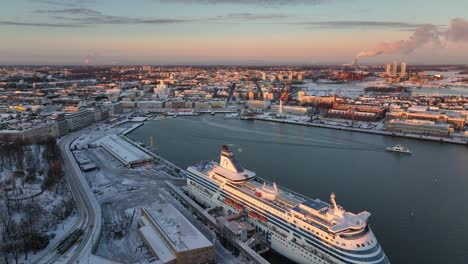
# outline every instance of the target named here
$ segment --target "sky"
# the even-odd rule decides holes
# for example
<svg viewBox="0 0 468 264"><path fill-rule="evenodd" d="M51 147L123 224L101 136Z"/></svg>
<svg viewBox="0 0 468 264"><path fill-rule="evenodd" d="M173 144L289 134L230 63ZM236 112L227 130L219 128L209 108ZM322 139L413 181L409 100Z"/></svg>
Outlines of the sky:
<svg viewBox="0 0 468 264"><path fill-rule="evenodd" d="M122 64L295 64L350 64L359 53L359 64L380 64L398 60L413 64L468 64L468 1L456 0L435 1L419 0L399 0L387 1L365 0L48 0L0 0L0 65L11 64Z"/></svg>

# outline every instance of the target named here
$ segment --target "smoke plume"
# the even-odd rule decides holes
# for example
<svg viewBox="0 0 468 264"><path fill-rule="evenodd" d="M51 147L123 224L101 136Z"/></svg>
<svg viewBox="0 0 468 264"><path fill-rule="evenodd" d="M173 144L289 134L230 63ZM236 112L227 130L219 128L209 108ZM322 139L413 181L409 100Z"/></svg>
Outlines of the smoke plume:
<svg viewBox="0 0 468 264"><path fill-rule="evenodd" d="M460 18L456 18L451 21L450 26L447 32L446 36L449 41L457 42L468 41L468 21Z"/></svg>
<svg viewBox="0 0 468 264"><path fill-rule="evenodd" d="M448 30L440 30L437 26L431 25L425 25L418 28L415 31L407 40L402 40L394 42L383 42L371 49L365 50L357 54L356 57L372 57L387 53L400 53L409 54L419 48L430 45L433 47L438 48L443 47L446 42L459 42L468 41L468 21L461 18L452 19Z"/></svg>

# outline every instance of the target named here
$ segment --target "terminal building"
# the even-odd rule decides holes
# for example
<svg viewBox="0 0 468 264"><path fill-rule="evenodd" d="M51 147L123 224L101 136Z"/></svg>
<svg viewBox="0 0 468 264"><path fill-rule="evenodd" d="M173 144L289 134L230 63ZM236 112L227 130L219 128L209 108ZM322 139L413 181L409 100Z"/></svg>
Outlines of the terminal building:
<svg viewBox="0 0 468 264"><path fill-rule="evenodd" d="M102 147L127 167L134 167L147 164L153 161L153 157L148 154L142 150L132 144L123 138L115 134L113 134L104 137L98 140L95 144Z"/></svg>
<svg viewBox="0 0 468 264"><path fill-rule="evenodd" d="M283 112L284 114L297 115L304 116L308 115L312 113L312 108L310 107L294 106L286 105L282 106L282 111L280 111L280 105L271 105L270 110L271 108L271 112Z"/></svg>
<svg viewBox="0 0 468 264"><path fill-rule="evenodd" d="M138 223L139 227L138 232L140 236L147 246L149 251L153 256L158 258L157 263L174 263L178 264L187 263L195 263L199 264L210 263L214 263L214 245L175 208L170 204L161 204L148 208L141 208L141 216Z"/></svg>
<svg viewBox="0 0 468 264"><path fill-rule="evenodd" d="M453 133L453 128L450 124L442 123L435 123L434 121L424 120L419 120L397 119L393 119L386 122L385 125L386 130L394 132L424 135L428 136L447 137L451 136Z"/></svg>
<svg viewBox="0 0 468 264"><path fill-rule="evenodd" d="M436 123L444 123L452 125L456 129L461 131L464 127L467 120L466 117L459 113L455 112L449 112L445 113L424 111L425 112L415 111L391 111L386 114L387 120L394 119L412 119L427 120L432 121Z"/></svg>

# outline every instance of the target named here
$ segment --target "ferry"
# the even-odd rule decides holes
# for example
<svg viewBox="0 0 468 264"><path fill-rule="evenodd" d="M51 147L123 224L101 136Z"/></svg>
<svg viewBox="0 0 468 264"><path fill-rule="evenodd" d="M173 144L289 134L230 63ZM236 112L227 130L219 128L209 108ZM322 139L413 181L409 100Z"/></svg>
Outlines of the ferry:
<svg viewBox="0 0 468 264"><path fill-rule="evenodd" d="M359 263L387 264L389 261L368 223L371 214L366 211L355 214L347 211L337 204L336 197L332 192L330 199L330 204L318 199L312 199L281 187L256 176L254 172L245 169L239 164L234 155L227 146L223 146L221 151L220 162L203 162L187 168L187 189L190 195L198 202L210 208L221 207L226 215L237 214L243 214L256 229L264 234L271 249L276 252L297 263L315 263L320 264Z"/></svg>
<svg viewBox="0 0 468 264"><path fill-rule="evenodd" d="M176 110L172 110L166 113L167 116L171 116L175 117L180 116L196 116L201 114L198 112L196 112L192 109L174 109Z"/></svg>
<svg viewBox="0 0 468 264"><path fill-rule="evenodd" d="M389 151L403 153L410 154L412 153L409 148L403 147L404 146L397 144L399 145L396 145L392 147L387 147L386 150Z"/></svg>
<svg viewBox="0 0 468 264"><path fill-rule="evenodd" d="M224 117L224 119L239 119L240 115L239 117L239 113L226 113Z"/></svg>

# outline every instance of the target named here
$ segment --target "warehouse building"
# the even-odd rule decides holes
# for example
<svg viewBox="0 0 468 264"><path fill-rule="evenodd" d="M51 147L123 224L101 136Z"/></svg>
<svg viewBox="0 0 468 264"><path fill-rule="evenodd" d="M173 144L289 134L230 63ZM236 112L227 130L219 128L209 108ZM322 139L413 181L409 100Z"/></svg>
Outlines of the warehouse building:
<svg viewBox="0 0 468 264"><path fill-rule="evenodd" d="M123 138L115 134L113 134L104 137L98 140L95 144L102 147L127 167L134 167L146 164L153 161L153 157L129 142Z"/></svg>
<svg viewBox="0 0 468 264"><path fill-rule="evenodd" d="M170 204L161 204L148 208L141 208L141 216L138 223L139 225L138 233L147 246L150 253L154 256L158 258L160 263L195 263L199 264L208 263L214 263L214 245L175 208Z"/></svg>

